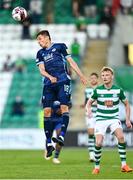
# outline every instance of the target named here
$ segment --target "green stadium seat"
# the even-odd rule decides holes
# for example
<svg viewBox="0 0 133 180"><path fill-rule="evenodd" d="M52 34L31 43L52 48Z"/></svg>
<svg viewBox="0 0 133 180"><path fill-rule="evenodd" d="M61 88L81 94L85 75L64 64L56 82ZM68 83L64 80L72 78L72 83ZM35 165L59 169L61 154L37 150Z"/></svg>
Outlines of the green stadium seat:
<svg viewBox="0 0 133 180"><path fill-rule="evenodd" d="M41 78L39 72L40 71L31 72L31 69L37 69L35 65L32 60L27 60L27 71L23 73L19 73L15 72L14 75L12 82L12 83L9 94L8 99L4 112L2 119L2 123L0 126L1 128L5 128L5 127L9 128L13 127L11 128L37 128L38 126L37 118L38 116L39 106L39 102L41 95L41 91L42 87L41 82ZM24 102L25 106L25 115L21 117L19 116L12 116L11 114L12 104L15 99L16 95L20 95L22 98Z"/></svg>

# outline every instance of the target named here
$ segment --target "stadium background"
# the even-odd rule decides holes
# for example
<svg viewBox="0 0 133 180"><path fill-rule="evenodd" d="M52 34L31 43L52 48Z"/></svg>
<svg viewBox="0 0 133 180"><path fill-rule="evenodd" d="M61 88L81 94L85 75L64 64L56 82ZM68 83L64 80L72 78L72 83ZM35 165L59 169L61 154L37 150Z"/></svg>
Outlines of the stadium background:
<svg viewBox="0 0 133 180"><path fill-rule="evenodd" d="M133 16L132 5L121 4L121 0L106 0L84 1L84 2L76 0L47 0L0 0L0 149L44 149L44 135L42 127L42 113L40 103L42 85L41 81L41 77L35 63L35 59L36 53L39 47L35 39L36 34L39 30L46 29L50 31L53 42L63 42L67 45L75 60L79 65L84 74L88 77L91 72L96 72L99 74L100 70L104 65L108 65L114 68L115 72L115 82L125 90L131 106L132 112L131 118L133 122L133 52L133 37L132 33L133 25ZM70 114L71 118L66 139L66 146L87 146L87 137L84 116L84 109L80 107L84 102L84 91L85 87L79 84L79 80L73 72L72 75L72 108ZM11 10L17 6L22 6L28 11L29 17L24 23L14 21L11 16ZM120 118L123 124L126 137L127 146L133 147L133 133L131 130L127 130L123 122L125 121L125 113L122 103L120 109ZM24 114L14 115L12 111L13 103L18 95L23 102L24 110ZM72 51L72 43L76 37L80 47L80 53L75 56ZM116 142L113 136L107 134L105 144L103 145L112 147L116 145Z"/></svg>

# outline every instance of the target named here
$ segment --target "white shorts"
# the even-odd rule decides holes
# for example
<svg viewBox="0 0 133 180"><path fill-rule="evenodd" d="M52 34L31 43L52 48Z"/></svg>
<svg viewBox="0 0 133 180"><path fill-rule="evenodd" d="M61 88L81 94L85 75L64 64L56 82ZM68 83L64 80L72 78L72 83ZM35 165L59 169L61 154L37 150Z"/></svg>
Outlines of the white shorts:
<svg viewBox="0 0 133 180"><path fill-rule="evenodd" d="M85 117L87 128L93 128L94 129L96 121L94 117L90 118L88 118L88 116Z"/></svg>
<svg viewBox="0 0 133 180"><path fill-rule="evenodd" d="M117 128L121 128L122 129L121 121L117 119L113 119L109 120L106 120L96 121L95 128L95 135L100 134L102 134L104 136L107 130L107 128L109 128L111 132L111 135Z"/></svg>

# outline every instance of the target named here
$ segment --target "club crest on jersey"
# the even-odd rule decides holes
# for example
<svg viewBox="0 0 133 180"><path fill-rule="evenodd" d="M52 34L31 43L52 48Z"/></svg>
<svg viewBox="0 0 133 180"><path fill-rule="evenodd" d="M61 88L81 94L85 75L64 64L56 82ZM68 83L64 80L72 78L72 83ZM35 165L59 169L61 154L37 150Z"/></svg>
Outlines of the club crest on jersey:
<svg viewBox="0 0 133 180"><path fill-rule="evenodd" d="M53 47L52 52L55 52L56 50L56 48L54 48Z"/></svg>

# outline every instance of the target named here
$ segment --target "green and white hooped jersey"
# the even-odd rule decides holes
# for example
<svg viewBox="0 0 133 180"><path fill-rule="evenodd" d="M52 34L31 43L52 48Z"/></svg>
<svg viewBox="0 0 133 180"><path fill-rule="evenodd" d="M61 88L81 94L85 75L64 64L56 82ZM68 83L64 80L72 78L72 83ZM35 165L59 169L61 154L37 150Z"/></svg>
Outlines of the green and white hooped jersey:
<svg viewBox="0 0 133 180"><path fill-rule="evenodd" d="M94 89L90 87L87 87L85 90L85 103L87 103L88 99L90 99ZM93 117L96 117L97 105L92 104L92 109Z"/></svg>
<svg viewBox="0 0 133 180"><path fill-rule="evenodd" d="M106 89L104 85L101 85L94 89L93 93L90 99L97 100L97 108L96 117L96 121L106 120L113 119L119 119L119 102L120 100L123 101L127 98L126 97L123 90L120 88L114 85L109 89Z"/></svg>

